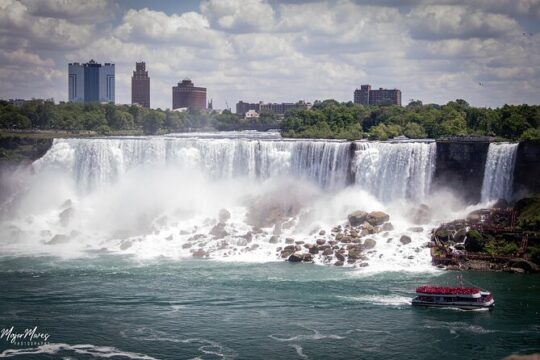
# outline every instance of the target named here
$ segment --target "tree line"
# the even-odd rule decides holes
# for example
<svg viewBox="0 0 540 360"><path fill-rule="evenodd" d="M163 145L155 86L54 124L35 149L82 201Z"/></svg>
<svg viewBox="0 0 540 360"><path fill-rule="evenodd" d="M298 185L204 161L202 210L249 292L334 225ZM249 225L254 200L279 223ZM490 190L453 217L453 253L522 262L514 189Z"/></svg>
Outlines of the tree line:
<svg viewBox="0 0 540 360"><path fill-rule="evenodd" d="M55 104L53 100L27 100L20 106L15 106L6 101L0 100L0 128L6 129L37 130L58 130L71 131L90 130L104 135L120 131L139 131L145 134L152 134L198 130L206 130L227 128L233 125L248 127L255 124L278 124L278 119L274 113L262 113L259 118L251 119L244 119L228 110L221 112L192 109L185 112L144 108L137 105L123 105L92 103L87 104L63 102Z"/></svg>
<svg viewBox="0 0 540 360"><path fill-rule="evenodd" d="M392 105L384 106L365 106L350 102L340 103L334 100L316 101L311 109L297 109L287 113L281 125L282 135L286 137L313 138L360 139L364 138L384 140L402 135L412 139L435 138L450 136L492 136L512 140L540 138L540 105L505 105L499 108L478 108L470 106L465 100L459 99L443 105L429 104L425 105L420 101L412 101L405 107Z"/></svg>

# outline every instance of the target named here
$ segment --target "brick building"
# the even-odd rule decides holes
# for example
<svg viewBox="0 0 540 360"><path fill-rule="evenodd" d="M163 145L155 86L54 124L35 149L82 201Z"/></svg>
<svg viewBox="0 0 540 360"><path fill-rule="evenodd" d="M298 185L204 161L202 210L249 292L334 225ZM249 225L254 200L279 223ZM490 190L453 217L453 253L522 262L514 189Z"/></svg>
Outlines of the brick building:
<svg viewBox="0 0 540 360"><path fill-rule="evenodd" d="M146 70L145 62L137 62L135 71L133 72L131 85L132 97L131 104L138 104L143 107L150 108L150 79Z"/></svg>
<svg viewBox="0 0 540 360"><path fill-rule="evenodd" d="M176 86L172 88L172 102L173 100L172 109L184 108L201 109L206 109L206 88L200 87L195 87L192 81L187 78L180 83Z"/></svg>
<svg viewBox="0 0 540 360"><path fill-rule="evenodd" d="M354 92L354 103L366 105L389 105L391 104L401 106L401 91L397 89L386 89L380 88L377 90L372 90L370 85L361 85L360 89L356 89Z"/></svg>

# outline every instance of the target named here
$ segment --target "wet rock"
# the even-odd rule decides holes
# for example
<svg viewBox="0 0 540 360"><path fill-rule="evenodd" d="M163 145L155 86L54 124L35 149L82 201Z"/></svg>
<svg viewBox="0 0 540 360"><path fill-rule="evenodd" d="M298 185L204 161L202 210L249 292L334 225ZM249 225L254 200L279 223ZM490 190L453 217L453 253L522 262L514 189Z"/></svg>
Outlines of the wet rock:
<svg viewBox="0 0 540 360"><path fill-rule="evenodd" d="M60 222L62 226L67 226L69 223L75 212L75 210L71 207L69 207L62 211L59 215Z"/></svg>
<svg viewBox="0 0 540 360"><path fill-rule="evenodd" d="M341 240L342 243L350 243L352 242L352 238L349 236L343 236L343 238Z"/></svg>
<svg viewBox="0 0 540 360"><path fill-rule="evenodd" d="M325 230L320 230L319 235L323 236L327 233L326 232Z"/></svg>
<svg viewBox="0 0 540 360"><path fill-rule="evenodd" d="M312 254L317 254L319 251L319 247L315 245L313 246L309 249L309 253Z"/></svg>
<svg viewBox="0 0 540 360"><path fill-rule="evenodd" d="M390 231L394 230L394 227L392 223L388 222L387 222L382 225L382 230L385 231Z"/></svg>
<svg viewBox="0 0 540 360"><path fill-rule="evenodd" d="M252 241L253 235L251 231L248 231L246 234L242 235L242 239L243 237L247 242L251 242Z"/></svg>
<svg viewBox="0 0 540 360"><path fill-rule="evenodd" d="M201 258L208 257L208 253L204 250L202 249L198 249L192 253L192 256L195 258Z"/></svg>
<svg viewBox="0 0 540 360"><path fill-rule="evenodd" d="M300 240L301 241L295 241L295 244L300 245L304 244L304 241Z"/></svg>
<svg viewBox="0 0 540 360"><path fill-rule="evenodd" d="M326 243L326 240L324 239L317 239L316 241L317 245L322 245Z"/></svg>
<svg viewBox="0 0 540 360"><path fill-rule="evenodd" d="M366 236L370 234L369 229L365 228L363 229L362 229L359 235L361 237L362 237ZM372 228L372 226L368 224L370 228L371 230Z"/></svg>
<svg viewBox="0 0 540 360"><path fill-rule="evenodd" d="M334 265L337 266L343 266L344 264L344 260L339 260L335 262Z"/></svg>
<svg viewBox="0 0 540 360"><path fill-rule="evenodd" d="M504 199L499 199L493 204L492 208L499 209L505 209L509 207L510 206L508 202Z"/></svg>
<svg viewBox="0 0 540 360"><path fill-rule="evenodd" d="M219 212L218 217L220 223L226 223L231 217L231 215L229 211L225 209L221 209Z"/></svg>
<svg viewBox="0 0 540 360"><path fill-rule="evenodd" d="M366 262L363 262L358 265L360 267L366 267L370 265Z"/></svg>
<svg viewBox="0 0 540 360"><path fill-rule="evenodd" d="M333 255L333 250L330 248L328 248L324 250L322 254L325 256L329 256Z"/></svg>
<svg viewBox="0 0 540 360"><path fill-rule="evenodd" d="M345 262L345 256L341 253L337 252L335 255L337 259L343 262L344 260Z"/></svg>
<svg viewBox="0 0 540 360"><path fill-rule="evenodd" d="M466 238L467 230L465 229L461 229L457 231L456 231L453 236L453 240L457 243L462 243L464 242Z"/></svg>
<svg viewBox="0 0 540 360"><path fill-rule="evenodd" d="M407 229L409 231L419 233L424 231L423 227L418 226L416 227L411 227Z"/></svg>
<svg viewBox="0 0 540 360"><path fill-rule="evenodd" d="M352 229L350 232L350 236L353 238L357 238L359 235L358 231L356 229Z"/></svg>
<svg viewBox="0 0 540 360"><path fill-rule="evenodd" d="M61 234L56 234L56 235L52 237L49 241L45 242L45 244L50 245L63 244L69 242L69 238L67 235Z"/></svg>
<svg viewBox="0 0 540 360"><path fill-rule="evenodd" d="M343 239L344 235L342 233L338 233L335 238L337 241L341 241Z"/></svg>
<svg viewBox="0 0 540 360"><path fill-rule="evenodd" d="M191 248L192 246L192 244L190 243L186 243L182 245L183 250L184 249Z"/></svg>
<svg viewBox="0 0 540 360"><path fill-rule="evenodd" d="M250 246L250 250L254 250L258 248L260 246L257 244L253 244Z"/></svg>
<svg viewBox="0 0 540 360"><path fill-rule="evenodd" d="M279 242L279 237L274 235L269 239L269 243L270 243L274 244Z"/></svg>
<svg viewBox="0 0 540 360"><path fill-rule="evenodd" d="M364 242L363 246L365 250L373 249L376 245L376 241L372 239L366 239Z"/></svg>
<svg viewBox="0 0 540 360"><path fill-rule="evenodd" d="M165 240L170 241L174 239L172 238L174 238L172 234L170 235L169 236L165 238Z"/></svg>
<svg viewBox="0 0 540 360"><path fill-rule="evenodd" d="M348 264L352 264L356 263L357 260L354 258L348 258L347 261Z"/></svg>
<svg viewBox="0 0 540 360"><path fill-rule="evenodd" d="M329 242L328 240L328 244L332 245L330 246L335 246L338 242L334 240L330 240Z"/></svg>
<svg viewBox="0 0 540 360"><path fill-rule="evenodd" d="M349 251L348 256L349 259L354 259L355 261L359 259L360 259L361 255L360 251L356 250L351 250L353 251Z"/></svg>
<svg viewBox="0 0 540 360"><path fill-rule="evenodd" d="M285 241L286 244L291 244L295 242L294 238L286 238Z"/></svg>
<svg viewBox="0 0 540 360"><path fill-rule="evenodd" d="M281 235L282 232L281 227L279 224L275 224L273 230L273 235Z"/></svg>
<svg viewBox="0 0 540 360"><path fill-rule="evenodd" d="M402 235L399 240L401 244L405 245L411 243L411 239L410 237L406 235Z"/></svg>
<svg viewBox="0 0 540 360"><path fill-rule="evenodd" d="M221 239L228 235L228 233L225 229L225 224L223 223L218 223L211 229L210 234L214 236L215 239Z"/></svg>
<svg viewBox="0 0 540 360"><path fill-rule="evenodd" d="M289 256L288 261L291 262L299 262L303 261L304 257L304 254L300 253L296 252L298 253L293 253L293 254Z"/></svg>
<svg viewBox="0 0 540 360"><path fill-rule="evenodd" d="M312 254L304 254L303 259L304 262L311 262L313 261L313 257Z"/></svg>
<svg viewBox="0 0 540 360"><path fill-rule="evenodd" d="M447 230L443 229L440 229L435 232L435 236L440 240L442 241L446 241L451 240L451 236Z"/></svg>
<svg viewBox="0 0 540 360"><path fill-rule="evenodd" d="M517 258L513 259L508 262L509 267L518 268L522 269L527 272L539 272L540 270L540 266L530 261L524 260L526 259Z"/></svg>
<svg viewBox="0 0 540 360"><path fill-rule="evenodd" d="M410 260L414 259L414 257L415 256L411 255L406 258Z"/></svg>
<svg viewBox="0 0 540 360"><path fill-rule="evenodd" d="M368 215L368 213L364 211L358 210L348 215L349 224L352 226L358 226L362 224L366 219Z"/></svg>
<svg viewBox="0 0 540 360"><path fill-rule="evenodd" d="M338 233L342 231L342 229L341 225L339 225L333 228L332 229L332 233Z"/></svg>
<svg viewBox="0 0 540 360"><path fill-rule="evenodd" d="M386 242L389 243L391 243L393 239L394 238L388 238Z"/></svg>
<svg viewBox="0 0 540 360"><path fill-rule="evenodd" d="M366 219L365 220L370 224L373 226L381 225L389 220L389 215L381 211L373 211L368 214Z"/></svg>

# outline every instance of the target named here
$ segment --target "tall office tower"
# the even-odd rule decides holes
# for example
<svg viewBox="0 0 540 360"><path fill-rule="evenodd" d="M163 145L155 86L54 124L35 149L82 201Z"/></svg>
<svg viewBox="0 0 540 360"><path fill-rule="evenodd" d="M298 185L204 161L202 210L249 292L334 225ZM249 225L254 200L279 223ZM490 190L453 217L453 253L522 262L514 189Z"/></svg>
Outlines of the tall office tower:
<svg viewBox="0 0 540 360"><path fill-rule="evenodd" d="M91 60L86 64L72 63L68 64L68 95L69 101L76 102L82 102L86 103L97 102L107 103L115 101L115 65L110 63L106 63L102 65Z"/></svg>
<svg viewBox="0 0 540 360"><path fill-rule="evenodd" d="M150 79L146 70L145 62L136 62L136 68L132 76L132 84L131 88L132 92L132 104L138 104L143 107L150 108Z"/></svg>

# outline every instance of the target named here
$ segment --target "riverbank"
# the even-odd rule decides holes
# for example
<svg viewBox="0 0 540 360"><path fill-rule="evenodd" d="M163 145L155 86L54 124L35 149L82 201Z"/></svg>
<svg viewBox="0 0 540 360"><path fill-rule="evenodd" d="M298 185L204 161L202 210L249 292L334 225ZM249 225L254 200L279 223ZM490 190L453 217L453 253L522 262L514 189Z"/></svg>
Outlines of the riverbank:
<svg viewBox="0 0 540 360"><path fill-rule="evenodd" d="M518 273L527 272L534 273L540 271L540 197L535 196L521 199L511 206L504 201L496 203L493 208L477 210L471 213L464 219L459 219L441 225L432 231L431 240L431 254L433 264L451 270L504 271Z"/></svg>

